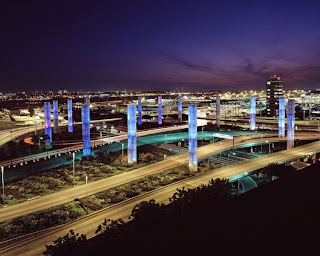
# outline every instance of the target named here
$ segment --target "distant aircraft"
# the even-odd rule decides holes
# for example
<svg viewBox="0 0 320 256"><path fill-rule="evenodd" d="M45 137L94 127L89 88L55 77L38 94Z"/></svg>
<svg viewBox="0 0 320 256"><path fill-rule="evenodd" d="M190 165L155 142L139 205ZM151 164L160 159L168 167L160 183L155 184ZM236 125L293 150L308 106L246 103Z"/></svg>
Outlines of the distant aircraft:
<svg viewBox="0 0 320 256"><path fill-rule="evenodd" d="M36 123L43 123L44 121L44 113L38 113L34 116L32 117L28 115L15 115L9 114L10 120L16 124L17 125L28 125L28 124L32 125ZM58 116L58 120L60 121L64 120L64 117L60 116ZM51 120L53 120L53 115L51 115Z"/></svg>

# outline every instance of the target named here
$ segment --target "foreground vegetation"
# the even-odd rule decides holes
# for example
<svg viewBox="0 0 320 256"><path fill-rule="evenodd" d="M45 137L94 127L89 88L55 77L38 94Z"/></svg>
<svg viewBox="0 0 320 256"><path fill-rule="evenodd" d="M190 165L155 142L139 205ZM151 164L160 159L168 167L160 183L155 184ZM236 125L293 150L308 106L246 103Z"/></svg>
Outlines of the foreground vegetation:
<svg viewBox="0 0 320 256"><path fill-rule="evenodd" d="M128 166L127 159L125 156L122 162L121 152L112 152L108 154L99 151L94 157L84 157L81 161L77 161L75 168L75 179L73 176L73 169L72 165L66 165L35 175L29 176L23 179L6 184L5 190L6 194L5 201L6 204L14 204L25 201L31 198L48 194L72 187L74 186L74 179L75 181L75 185L81 185L85 183L85 178L87 175L90 182L132 170L163 159L163 154L171 155L171 153L163 149L161 149L151 145L146 145L138 147L138 164L133 166Z"/></svg>
<svg viewBox="0 0 320 256"><path fill-rule="evenodd" d="M182 166L148 176L144 178L116 187L109 189L105 191L58 206L14 219L0 223L0 241L47 228L72 221L80 217L122 201L172 183L213 169L216 166L204 163L199 167L199 171L196 173L191 173L186 166Z"/></svg>
<svg viewBox="0 0 320 256"><path fill-rule="evenodd" d="M130 221L126 222L120 219L116 220L105 220L96 230L97 236L89 240L83 235L75 234L72 230L66 235L55 240L53 245L47 245L44 254L52 256L57 255L98 255L106 250L110 253L128 253L137 252L141 255L149 255L157 248L164 252L190 255L209 251L222 253L228 255L234 255L244 250L280 252L293 252L298 248L308 249L313 245L318 247L318 242L314 237L314 233L320 225L318 219L319 215L317 189L316 183L319 178L318 165L310 166L312 171L295 172L290 166L271 164L262 171L268 176L283 171L278 180L266 184L261 187L236 197L233 186L226 180L211 180L208 185L202 185L194 189L180 189L171 198L169 204L165 205L157 203L153 200L137 204L132 210Z"/></svg>

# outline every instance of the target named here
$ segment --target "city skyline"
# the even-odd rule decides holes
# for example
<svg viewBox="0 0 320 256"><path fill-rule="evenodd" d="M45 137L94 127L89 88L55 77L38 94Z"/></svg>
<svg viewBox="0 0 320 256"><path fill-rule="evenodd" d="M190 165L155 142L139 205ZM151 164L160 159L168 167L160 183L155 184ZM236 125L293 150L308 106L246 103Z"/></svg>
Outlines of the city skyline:
<svg viewBox="0 0 320 256"><path fill-rule="evenodd" d="M200 2L173 2L165 1L160 3L141 1L137 3L111 1L107 3L98 1L91 2L77 1L77 5L56 3L52 5L46 2L36 1L32 4L24 3L8 3L2 10L3 52L0 67L3 73L0 86L3 91L32 91L65 89L70 90L132 90L192 90L196 89L209 90L264 90L266 78L274 74L280 75L285 81L287 89L318 87L320 65L319 46L320 33L317 29L319 22L317 11L319 4L312 0L306 4L301 1L270 1L266 3L251 1L227 1L222 3Z"/></svg>

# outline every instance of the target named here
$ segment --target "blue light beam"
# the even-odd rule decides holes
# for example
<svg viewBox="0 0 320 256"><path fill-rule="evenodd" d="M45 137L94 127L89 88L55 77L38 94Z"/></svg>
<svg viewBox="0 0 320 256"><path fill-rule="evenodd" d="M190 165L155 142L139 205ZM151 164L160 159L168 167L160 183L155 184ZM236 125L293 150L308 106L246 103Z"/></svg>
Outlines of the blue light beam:
<svg viewBox="0 0 320 256"><path fill-rule="evenodd" d="M72 104L72 99L68 99L67 101L68 115L68 132L73 132L73 119Z"/></svg>
<svg viewBox="0 0 320 256"><path fill-rule="evenodd" d="M295 100L291 99L288 100L287 119L287 149L291 149L294 148L295 127Z"/></svg>
<svg viewBox="0 0 320 256"><path fill-rule="evenodd" d="M54 133L58 133L59 131L58 110L58 102L59 101L55 100L53 102L53 109L54 125Z"/></svg>
<svg viewBox="0 0 320 256"><path fill-rule="evenodd" d="M255 121L256 105L256 99L253 95L250 99L250 130L255 130Z"/></svg>
<svg viewBox="0 0 320 256"><path fill-rule="evenodd" d="M282 96L280 99L279 97L279 103L278 120L278 131L279 137L284 137L285 135L285 100Z"/></svg>
<svg viewBox="0 0 320 256"><path fill-rule="evenodd" d="M90 108L88 104L82 106L82 128L83 146L83 156L87 156L91 155L91 151L90 134Z"/></svg>
<svg viewBox="0 0 320 256"><path fill-rule="evenodd" d="M189 146L189 170L196 173L197 169L198 160L197 157L197 106L195 105L189 105L188 110L189 113L188 116L189 130L188 128L189 138L189 142L188 140Z"/></svg>
<svg viewBox="0 0 320 256"><path fill-rule="evenodd" d="M46 141L46 146L47 148L51 148L52 144L52 136L51 119L51 109L50 102L45 102L44 104L45 122L45 135L49 136L48 137L48 139Z"/></svg>
<svg viewBox="0 0 320 256"><path fill-rule="evenodd" d="M131 165L136 163L137 161L137 148L136 129L136 105L132 104L130 104L129 106L128 104L127 115L127 126L128 132L127 130L128 136L128 164Z"/></svg>
<svg viewBox="0 0 320 256"><path fill-rule="evenodd" d="M138 100L138 125L142 125L142 107L141 98L139 95Z"/></svg>

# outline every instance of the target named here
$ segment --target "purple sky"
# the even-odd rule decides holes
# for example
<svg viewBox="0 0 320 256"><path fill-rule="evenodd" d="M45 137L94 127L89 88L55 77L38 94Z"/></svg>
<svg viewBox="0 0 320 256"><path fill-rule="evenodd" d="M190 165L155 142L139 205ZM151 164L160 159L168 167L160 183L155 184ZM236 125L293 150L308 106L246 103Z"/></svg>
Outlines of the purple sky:
<svg viewBox="0 0 320 256"><path fill-rule="evenodd" d="M32 1L11 1L0 5L1 50L0 61L0 91L31 90L55 90L60 89L83 90L118 90L122 89L151 90L173 89L177 88L219 90L264 89L266 81L270 75L280 74L285 81L285 88L320 88L320 3L316 1L257 1L227 1L186 1L155 1L54 1L50 0Z"/></svg>

